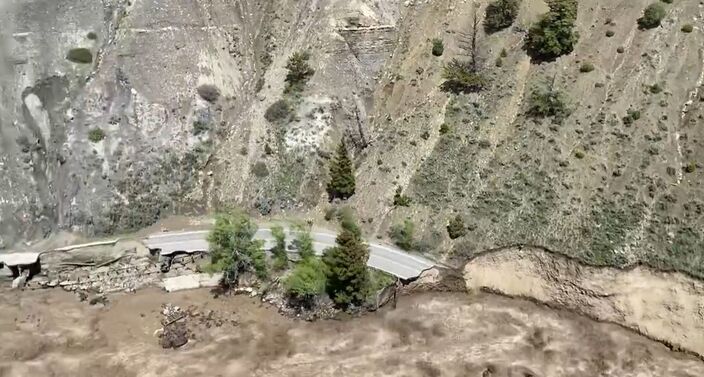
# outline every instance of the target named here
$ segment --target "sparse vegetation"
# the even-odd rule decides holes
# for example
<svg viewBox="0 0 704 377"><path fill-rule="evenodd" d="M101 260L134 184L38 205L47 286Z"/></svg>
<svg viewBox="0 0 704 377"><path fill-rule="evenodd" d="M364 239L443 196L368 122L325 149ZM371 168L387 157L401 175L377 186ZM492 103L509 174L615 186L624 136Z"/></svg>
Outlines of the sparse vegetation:
<svg viewBox="0 0 704 377"><path fill-rule="evenodd" d="M666 11L663 5L659 3L653 3L646 8L642 17L638 19L638 24L640 29L650 29L654 28L659 27L666 14Z"/></svg>
<svg viewBox="0 0 704 377"><path fill-rule="evenodd" d="M574 30L577 14L578 4L576 0L548 0L549 12L542 16L540 20L530 28L526 41L526 48L533 59L549 61L572 52L577 42L579 37L578 33Z"/></svg>
<svg viewBox="0 0 704 377"><path fill-rule="evenodd" d="M615 34L616 33L612 30L608 30L605 32L605 36L609 38L613 37Z"/></svg>
<svg viewBox="0 0 704 377"><path fill-rule="evenodd" d="M74 63L83 64L88 64L92 63L93 59L92 53L89 49L85 48L74 48L69 50L67 54L66 59Z"/></svg>
<svg viewBox="0 0 704 377"><path fill-rule="evenodd" d="M432 41L432 55L436 56L438 57L443 55L444 49L444 44L442 40L435 37Z"/></svg>
<svg viewBox="0 0 704 377"><path fill-rule="evenodd" d="M632 109L628 109L627 112L626 116L622 118L624 125L629 126L635 122L636 121L640 119L641 115L640 111L638 110Z"/></svg>
<svg viewBox="0 0 704 377"><path fill-rule="evenodd" d="M448 124L446 123L442 123L440 126L439 133L442 135L444 135L450 132L450 128Z"/></svg>
<svg viewBox="0 0 704 377"><path fill-rule="evenodd" d="M565 118L569 116L571 111L568 106L567 100L565 96L562 92L550 87L538 87L531 92L529 99L528 115L538 118L542 118L553 117L555 121L559 123Z"/></svg>
<svg viewBox="0 0 704 377"><path fill-rule="evenodd" d="M106 137L105 132L100 128L96 127L91 129L88 133L88 139L93 143L97 143L101 141Z"/></svg>
<svg viewBox="0 0 704 377"><path fill-rule="evenodd" d="M96 40L98 39L98 35L94 32L89 32L86 37L90 40Z"/></svg>
<svg viewBox="0 0 704 377"><path fill-rule="evenodd" d="M276 123L284 120L290 118L292 114L292 110L288 102L284 99L280 99L275 102L266 109L264 116L266 120L272 123Z"/></svg>
<svg viewBox="0 0 704 377"><path fill-rule="evenodd" d="M587 73L592 72L595 68L593 64L589 62L585 62L583 63L582 63L579 70L583 73Z"/></svg>
<svg viewBox="0 0 704 377"><path fill-rule="evenodd" d="M336 246L326 250L323 256L323 261L326 267L327 277L327 292L336 304L343 306L360 305L364 302L367 296L369 285L369 276L367 266L367 262L369 258L369 248L363 241L358 227L355 222L342 222L342 230L336 238Z"/></svg>
<svg viewBox="0 0 704 377"><path fill-rule="evenodd" d="M487 5L484 22L484 28L487 33L493 33L510 27L514 22L520 9L521 0L497 0Z"/></svg>
<svg viewBox="0 0 704 377"><path fill-rule="evenodd" d="M399 247L405 250L409 250L413 249L415 243L414 238L414 232L415 226L411 219L406 218L402 224L395 224L390 228L389 235L395 244Z"/></svg>
<svg viewBox="0 0 704 377"><path fill-rule="evenodd" d="M625 52L625 49L622 47L618 47L617 49L617 53L619 53L620 54Z"/></svg>
<svg viewBox="0 0 704 377"><path fill-rule="evenodd" d="M246 215L239 213L226 213L217 216L214 228L209 233L208 240L211 258L211 263L208 268L211 271L223 272L223 278L222 283L224 287L231 287L237 284L240 273L253 272L260 278L266 278L268 274L265 255L262 241L253 239L258 227Z"/></svg>
<svg viewBox="0 0 704 377"><path fill-rule="evenodd" d="M394 206L399 207L399 206L404 207L408 207L411 203L411 199L407 196L402 193L402 187L398 186L394 195L393 202Z"/></svg>
<svg viewBox="0 0 704 377"><path fill-rule="evenodd" d="M585 157L585 153L581 150L577 150L574 152L574 156L578 159L583 159Z"/></svg>
<svg viewBox="0 0 704 377"><path fill-rule="evenodd" d="M462 237L467 234L467 229L463 219L460 215L456 215L455 217L450 220L447 226L447 231L450 238L454 240L455 239Z"/></svg>
<svg viewBox="0 0 704 377"><path fill-rule="evenodd" d="M197 120L193 122L193 127L192 131L193 135L197 136L210 130L210 125L206 122L202 120Z"/></svg>
<svg viewBox="0 0 704 377"><path fill-rule="evenodd" d="M218 88L213 85L207 84L203 84L198 87L197 90L198 95L204 100L208 102L213 103L217 101L220 96L220 92Z"/></svg>
<svg viewBox="0 0 704 377"><path fill-rule="evenodd" d="M689 33L693 32L693 25L691 24L684 24L681 29L681 31L685 33Z"/></svg>
<svg viewBox="0 0 704 377"><path fill-rule="evenodd" d="M662 84L656 83L647 87L650 93L654 94L658 94L662 92L663 90Z"/></svg>
<svg viewBox="0 0 704 377"><path fill-rule="evenodd" d="M310 54L306 51L302 52L298 51L291 55L288 60L286 67L288 71L285 79L286 85L284 92L287 93L298 93L302 91L310 78L314 75L315 71L309 64Z"/></svg>
<svg viewBox="0 0 704 377"><path fill-rule="evenodd" d="M340 142L338 146L335 159L330 164L329 171L331 179L327 186L327 192L330 200L339 199L345 200L355 194L355 179L352 162L350 159L344 142Z"/></svg>
<svg viewBox="0 0 704 377"><path fill-rule="evenodd" d="M441 86L442 90L447 92L456 93L454 94L476 92L482 90L488 85L488 81L484 75L475 70L470 62L461 61L458 59L452 59L443 69L442 77L445 80Z"/></svg>
<svg viewBox="0 0 704 377"><path fill-rule="evenodd" d="M694 162L689 162L689 163L685 165L684 170L687 173L694 173L696 170L696 163Z"/></svg>

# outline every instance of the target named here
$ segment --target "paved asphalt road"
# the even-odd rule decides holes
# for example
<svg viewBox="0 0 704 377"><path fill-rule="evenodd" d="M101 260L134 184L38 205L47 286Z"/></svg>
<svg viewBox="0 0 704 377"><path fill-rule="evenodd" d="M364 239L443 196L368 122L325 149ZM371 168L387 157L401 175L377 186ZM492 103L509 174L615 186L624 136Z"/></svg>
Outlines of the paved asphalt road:
<svg viewBox="0 0 704 377"><path fill-rule="evenodd" d="M412 255L394 247L371 243L369 247L370 251L368 266L388 273L404 279L416 277L423 271L434 266L433 262L419 256ZM152 234L142 241L149 249L160 249L160 255L167 255L180 251L184 252L207 251L208 245L206 238L209 231L190 231L186 232L171 232ZM335 245L336 234L323 231L314 231L310 233L314 240L314 247L317 254L322 254L323 250ZM270 229L258 229L255 238L265 240L265 249L269 249L275 244ZM295 239L295 235L287 230L287 240Z"/></svg>

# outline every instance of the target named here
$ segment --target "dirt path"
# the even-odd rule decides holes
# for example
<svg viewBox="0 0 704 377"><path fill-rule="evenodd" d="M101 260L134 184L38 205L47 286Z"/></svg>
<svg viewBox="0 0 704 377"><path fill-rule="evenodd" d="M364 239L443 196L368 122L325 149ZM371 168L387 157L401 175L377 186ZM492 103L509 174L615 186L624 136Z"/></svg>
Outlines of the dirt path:
<svg viewBox="0 0 704 377"><path fill-rule="evenodd" d="M554 311L525 301L507 299L492 295L432 294L403 297L396 309L348 320L310 323L290 320L246 297L214 298L206 291L191 291L168 295L153 288L130 295L114 296L107 307L91 306L62 291L1 292L0 297L0 377L40 375L77 377L108 375L112 377L153 376L449 376L550 376L591 377L599 375L628 376L673 376L690 377L704 375L704 364L695 358L670 351L664 346L616 326L595 322L567 312ZM179 350L162 350L153 334L159 326L161 306L170 303L199 312L202 318L212 318L195 327L195 339Z"/></svg>

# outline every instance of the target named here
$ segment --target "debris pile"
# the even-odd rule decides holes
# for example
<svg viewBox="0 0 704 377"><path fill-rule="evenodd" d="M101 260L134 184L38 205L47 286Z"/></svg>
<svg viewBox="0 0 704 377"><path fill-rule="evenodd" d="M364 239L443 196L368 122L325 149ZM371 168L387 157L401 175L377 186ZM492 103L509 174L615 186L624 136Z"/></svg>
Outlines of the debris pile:
<svg viewBox="0 0 704 377"><path fill-rule="evenodd" d="M177 348L181 347L199 336L204 336L208 329L226 327L235 327L239 325L239 321L235 313L222 313L210 309L204 310L200 310L195 306L190 306L185 309L172 304L164 304L161 312L162 316L161 323L163 327L155 332L159 336L161 346L166 349L171 348Z"/></svg>

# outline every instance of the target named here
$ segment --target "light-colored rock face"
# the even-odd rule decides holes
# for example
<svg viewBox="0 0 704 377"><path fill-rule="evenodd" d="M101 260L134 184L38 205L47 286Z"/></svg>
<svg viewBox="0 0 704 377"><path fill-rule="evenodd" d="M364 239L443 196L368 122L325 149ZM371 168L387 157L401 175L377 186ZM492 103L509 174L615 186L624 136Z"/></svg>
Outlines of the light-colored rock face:
<svg viewBox="0 0 704 377"><path fill-rule="evenodd" d="M42 236L58 227L104 233L148 225L167 212L204 208L227 200L287 209L304 202L316 204L322 187L317 177L323 169L315 154L347 129L358 132L357 119L365 120L376 77L393 48L394 26L400 10L396 2L286 1L256 1L252 2L159 0L59 1L25 0L3 5L2 27L8 63L3 64L0 136L0 167L4 178L0 184L0 233L4 247L21 239ZM281 134L262 117L267 107L283 95L286 58L297 50L310 50L315 73L296 109L296 120ZM217 87L221 95L213 104L199 97L195 88L206 83ZM70 49L88 49L93 62L79 63L67 59ZM269 178L250 175L250 167L261 160L268 166ZM104 139L89 140L95 129L103 130ZM277 154L273 157L263 156L265 143ZM304 185L314 185L313 190L302 191ZM270 189L279 195L265 196ZM368 26L384 28L367 30Z"/></svg>
<svg viewBox="0 0 704 377"><path fill-rule="evenodd" d="M658 272L639 267L629 270L584 266L573 260L537 249L519 249L511 248L481 255L468 262L464 269L465 279L469 290L488 289L505 295L531 298L552 306L570 309L598 320L611 322L631 328L652 338L660 340L682 349L704 356L704 283L678 273Z"/></svg>

